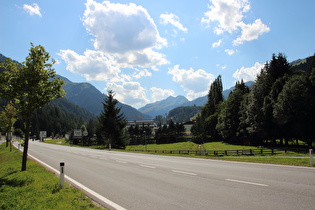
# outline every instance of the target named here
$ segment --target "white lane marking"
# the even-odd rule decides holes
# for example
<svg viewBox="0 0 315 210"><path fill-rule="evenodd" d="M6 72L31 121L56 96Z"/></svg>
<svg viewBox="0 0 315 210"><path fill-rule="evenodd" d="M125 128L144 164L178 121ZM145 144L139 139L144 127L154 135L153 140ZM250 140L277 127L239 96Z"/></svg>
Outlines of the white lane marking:
<svg viewBox="0 0 315 210"><path fill-rule="evenodd" d="M147 168L155 169L156 167L155 166L145 165L142 164L140 165L139 166Z"/></svg>
<svg viewBox="0 0 315 210"><path fill-rule="evenodd" d="M116 160L116 162L126 164L128 162L121 160Z"/></svg>
<svg viewBox="0 0 315 210"><path fill-rule="evenodd" d="M196 176L197 174L189 172L181 171L176 170L172 170L172 172L177 173L183 174L187 175Z"/></svg>
<svg viewBox="0 0 315 210"><path fill-rule="evenodd" d="M259 183L250 182L238 180L230 179L224 179L227 181L239 183L246 184L254 185L259 186L268 187L268 185Z"/></svg>
<svg viewBox="0 0 315 210"><path fill-rule="evenodd" d="M79 188L85 192L93 196L110 206L114 209L119 210L126 210L126 209L110 200L101 195L97 193L85 186L73 179L66 175L65 174L65 178L74 185L78 188ZM29 154L27 155L42 165L47 168L54 173L58 175L60 175L60 172L49 165L40 160Z"/></svg>

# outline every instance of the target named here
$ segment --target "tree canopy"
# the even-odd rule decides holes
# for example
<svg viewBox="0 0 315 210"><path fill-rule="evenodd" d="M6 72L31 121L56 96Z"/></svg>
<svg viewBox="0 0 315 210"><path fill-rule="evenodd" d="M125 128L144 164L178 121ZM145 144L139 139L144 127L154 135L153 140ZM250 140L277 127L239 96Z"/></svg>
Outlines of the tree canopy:
<svg viewBox="0 0 315 210"><path fill-rule="evenodd" d="M56 77L56 73L52 67L55 62L54 60L50 61L50 56L48 52L47 53L42 45L34 46L31 42L31 46L29 50L29 54L21 65L9 59L5 62L1 63L1 67L6 70L0 75L0 96L9 100L13 101L19 113L25 121L26 127L22 167L22 171L26 170L27 153L30 127L30 121L33 114L36 110L51 102L54 98L59 98L64 96L64 91L62 87L63 81Z"/></svg>

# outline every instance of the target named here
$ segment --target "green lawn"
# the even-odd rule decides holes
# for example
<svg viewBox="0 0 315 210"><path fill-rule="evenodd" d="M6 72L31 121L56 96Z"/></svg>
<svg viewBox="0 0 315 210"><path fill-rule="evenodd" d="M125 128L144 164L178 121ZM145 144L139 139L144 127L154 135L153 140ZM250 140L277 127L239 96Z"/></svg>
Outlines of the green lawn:
<svg viewBox="0 0 315 210"><path fill-rule="evenodd" d="M259 151L257 147L251 146L234 145L222 142L210 142L201 145L200 150L214 151L237 150L256 150L256 154L255 156L224 156L213 156L213 152L211 156L198 156L193 152L189 154L181 154L174 152L171 154L161 152L157 152L157 154L177 155L190 157L207 158L217 159L224 160L232 161L253 162L257 163L278 164L286 165L305 166L310 166L310 162L308 153L300 153L288 150L289 151L274 149L275 154L270 156L271 149L267 150L270 152L268 154L264 153L261 155L257 153ZM122 151L131 151L144 152L145 150L152 151L172 151L186 150L195 151L199 149L199 145L192 142L179 142L181 143L163 144L151 144L145 145L130 145L126 147L126 150L119 150ZM65 142L61 140L48 140L44 142L53 143L60 143L60 141ZM89 148L108 149L103 146L95 146Z"/></svg>
<svg viewBox="0 0 315 210"><path fill-rule="evenodd" d="M60 188L59 183L59 178L35 162L28 159L27 167L27 171L22 172L20 171L21 167L22 153L14 148L11 153L4 143L0 147L0 209L103 209L94 205L90 199L86 197L84 193L66 184L64 188Z"/></svg>
<svg viewBox="0 0 315 210"><path fill-rule="evenodd" d="M224 160L232 161L251 162L257 163L278 164L286 165L305 166L310 166L310 161L307 153L299 153L292 151L287 151L276 149L274 150L275 154L274 155L266 154L251 156L250 157L246 156L197 156L193 153L188 155L189 154L176 154L172 153L172 155L176 155L193 157L208 158ZM199 149L199 145L191 142L180 142L182 143L164 144L159 145L155 144L147 144L147 150L167 151L170 150L190 150L195 151ZM209 142L201 145L200 149L203 150L213 151L236 150L258 150L258 148L253 146L234 145L222 142ZM142 151L146 150L144 145L134 145L132 146L127 146L126 149L128 151L136 151L134 150ZM271 154L271 148L269 151Z"/></svg>

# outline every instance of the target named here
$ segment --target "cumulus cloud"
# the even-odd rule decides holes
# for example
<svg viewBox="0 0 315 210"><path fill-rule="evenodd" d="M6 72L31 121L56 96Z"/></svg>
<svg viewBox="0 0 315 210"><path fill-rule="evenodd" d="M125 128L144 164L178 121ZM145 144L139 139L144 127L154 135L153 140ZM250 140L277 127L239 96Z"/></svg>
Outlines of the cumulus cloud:
<svg viewBox="0 0 315 210"><path fill-rule="evenodd" d="M40 6L39 8L38 4L34 3L31 5L25 4L23 5L23 9L29 14L33 16L33 15L37 15L41 17L42 17L42 15L40 11Z"/></svg>
<svg viewBox="0 0 315 210"><path fill-rule="evenodd" d="M152 100L154 101L158 101L162 99L164 99L170 96L173 96L174 95L174 91L169 89L165 89L154 87L150 88L150 89L152 93Z"/></svg>
<svg viewBox="0 0 315 210"><path fill-rule="evenodd" d="M221 38L218 42L214 42L212 45L213 48L215 48L219 47L222 43L222 39Z"/></svg>
<svg viewBox="0 0 315 210"><path fill-rule="evenodd" d="M234 45L239 45L244 43L244 41L251 41L257 39L258 39L258 37L264 33L269 32L270 30L270 28L263 24L261 20L257 18L253 24L244 24L241 26L242 30L242 32L240 36L235 40L233 42Z"/></svg>
<svg viewBox="0 0 315 210"><path fill-rule="evenodd" d="M136 71L132 76L134 77L132 78L139 79L143 77L151 77L152 75L152 73L146 69L142 69L144 70L136 70Z"/></svg>
<svg viewBox="0 0 315 210"><path fill-rule="evenodd" d="M149 48L159 48L167 45L167 41L161 37L153 20L148 13L146 9L133 3L127 4L112 3L108 1L104 1L103 3L99 3L93 0L88 0L86 4L86 8L83 19L83 23L87 30L95 37L94 44L95 49L108 53L116 53L121 54L129 52L143 50Z"/></svg>
<svg viewBox="0 0 315 210"><path fill-rule="evenodd" d="M114 90L116 94L116 98L120 101L124 103L131 104L134 106L138 107L149 102L147 98L145 93L145 89L143 88L139 82L125 81L121 82L113 82L107 83L107 87L112 89Z"/></svg>
<svg viewBox="0 0 315 210"><path fill-rule="evenodd" d="M87 0L86 7L82 21L87 30L94 37L93 42L95 50L88 50L82 55L75 55L84 61L95 61L95 56L97 56L98 66L104 65L104 73L97 68L91 69L88 74L93 74L85 76L91 79L96 78L95 74L98 74L98 78L104 77L104 74L109 75L113 75L108 73L112 71L119 72L118 68L128 68L132 69L137 67L142 68L150 68L154 70L158 70L158 66L170 63L163 54L155 50L167 45L167 41L160 37L153 20L148 13L143 7L132 4L117 4L106 1L99 3L93 0ZM60 53L68 65L66 69L82 74L82 67L73 63L75 62L68 59L67 55L75 54L69 50L62 50ZM93 55L90 53L94 51Z"/></svg>
<svg viewBox="0 0 315 210"><path fill-rule="evenodd" d="M261 70L264 66L264 64L259 64L261 63L256 62L254 66L247 68L243 67L237 70L233 75L233 77L237 79L239 81L243 79L244 82L251 81L257 80L256 79L257 75L261 72Z"/></svg>
<svg viewBox="0 0 315 210"><path fill-rule="evenodd" d="M118 76L118 73L120 73L120 70L116 63L114 59L105 55L101 52L92 50L85 50L84 55L80 55L75 52L71 50L60 50L59 56L65 61L67 65L66 69L74 73L78 73L84 76L88 81L93 80L108 80Z"/></svg>
<svg viewBox="0 0 315 210"><path fill-rule="evenodd" d="M113 3L106 1L100 3L93 0L87 0L85 10L82 19L82 24L93 38L92 40L94 49L88 49L81 55L69 49L60 51L59 56L67 63L66 70L83 75L88 80L102 80L107 81L107 86L113 88L118 98L121 102L134 105L147 103L148 101L143 87L137 82L131 81L146 77L150 77L152 74L150 70L158 71L159 66L169 63L165 55L157 50L167 47L167 40L161 37L153 20L148 13L146 9L133 3L127 4ZM124 68L124 73L121 72Z"/></svg>
<svg viewBox="0 0 315 210"><path fill-rule="evenodd" d="M258 38L262 34L270 31L269 27L262 23L261 19L256 19L253 24L248 24L244 23L244 14L250 10L250 5L248 0L210 0L211 5L209 5L209 11L205 12L204 16L201 21L204 24L209 28L213 23L213 29L215 34L220 35L226 32L231 33L237 33L241 30L241 35L235 40L233 42L234 45L239 45L244 43L244 41L251 41Z"/></svg>
<svg viewBox="0 0 315 210"><path fill-rule="evenodd" d="M229 49L225 49L225 51L228 55L232 55L236 53L237 51L238 50Z"/></svg>
<svg viewBox="0 0 315 210"><path fill-rule="evenodd" d="M184 32L186 32L189 30L181 24L180 21L179 17L175 15L172 13L165 13L160 15L160 21L161 23L167 25L165 24L170 24L177 28L178 29Z"/></svg>
<svg viewBox="0 0 315 210"><path fill-rule="evenodd" d="M214 80L215 79L213 74L208 73L204 70L201 69L195 70L191 68L187 70L188 69L180 69L178 64L173 67L168 69L170 70L167 72L173 76L172 78L174 82L179 83L182 88L187 92L187 98L190 100L197 98L195 97L204 96L208 92L210 85Z"/></svg>

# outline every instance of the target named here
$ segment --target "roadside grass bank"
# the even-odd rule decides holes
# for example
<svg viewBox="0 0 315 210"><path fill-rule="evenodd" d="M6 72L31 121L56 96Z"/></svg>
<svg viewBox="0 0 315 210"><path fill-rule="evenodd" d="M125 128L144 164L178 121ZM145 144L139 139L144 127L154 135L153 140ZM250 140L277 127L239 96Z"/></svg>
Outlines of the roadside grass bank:
<svg viewBox="0 0 315 210"><path fill-rule="evenodd" d="M104 208L97 206L82 192L73 187L69 186L66 182L64 188L60 188L59 178L52 173L48 171L37 163L31 160L28 160L27 171L20 172L21 166L22 153L16 149L13 149L11 153L4 143L0 147L0 209L104 209Z"/></svg>

